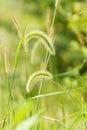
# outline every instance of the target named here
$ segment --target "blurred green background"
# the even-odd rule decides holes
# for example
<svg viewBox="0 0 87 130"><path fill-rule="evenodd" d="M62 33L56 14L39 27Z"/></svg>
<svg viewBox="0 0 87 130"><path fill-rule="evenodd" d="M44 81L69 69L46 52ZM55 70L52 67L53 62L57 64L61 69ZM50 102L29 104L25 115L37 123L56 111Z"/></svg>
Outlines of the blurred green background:
<svg viewBox="0 0 87 130"><path fill-rule="evenodd" d="M56 56L51 56L47 69L53 74L54 80L64 86L64 90L73 88L77 89L82 88L76 92L72 92L71 98L68 93L65 95L61 95L41 100L42 106L46 107L46 114L57 117L57 112L62 108L60 104L64 105L64 110L70 113L80 110L80 101L82 96L83 98L85 108L87 105L87 94L86 90L87 86L87 60L86 62L87 54L87 0L60 0L57 9L56 17L54 23L53 36L52 38L54 42L56 52ZM6 106L9 87L8 87L12 79L13 73L13 67L16 50L19 40L19 38L15 27L12 21L12 17L16 17L21 25L23 32L26 26L27 28L27 32L34 30L41 30L49 34L49 28L51 25L55 7L55 0L9 0L3 1L5 0L0 0L0 114L0 119L2 121L5 110L5 106ZM27 45L28 52L26 54L22 45L18 65L14 82L14 89L12 92L14 104L19 103L22 99L26 99L30 96L26 92L26 83L29 75L37 70L41 69L44 65L45 54L46 52L42 45L38 46L34 60L34 64L31 63L32 51L34 44L37 40L31 40L32 45ZM56 91L61 89L60 88L56 88L54 84L47 80L44 84L43 93ZM8 79L5 72L5 57L7 58L8 64ZM38 86L31 91L31 97L37 95ZM45 126L46 128L51 130L51 127L49 128ZM47 106L43 105L47 103ZM55 125L55 130L57 127ZM2 100L4 101L2 104Z"/></svg>

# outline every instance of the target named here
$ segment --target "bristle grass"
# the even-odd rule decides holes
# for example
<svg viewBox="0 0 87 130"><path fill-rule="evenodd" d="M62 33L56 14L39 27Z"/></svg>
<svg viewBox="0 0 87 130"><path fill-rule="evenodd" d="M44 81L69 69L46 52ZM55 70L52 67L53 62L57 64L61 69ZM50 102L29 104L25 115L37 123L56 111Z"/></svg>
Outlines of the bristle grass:
<svg viewBox="0 0 87 130"><path fill-rule="evenodd" d="M38 80L36 79L43 78L48 79L52 79L52 74L50 72L46 71L38 71L34 73L29 77L26 88L27 92L30 92L32 84L33 83L35 83L33 82Z"/></svg>
<svg viewBox="0 0 87 130"><path fill-rule="evenodd" d="M46 47L46 49L51 55L55 55L55 51L52 40L51 39L47 34L41 31L33 31L31 32L25 36L24 41L28 39L29 40L35 37L37 37L41 38L44 42L41 43Z"/></svg>

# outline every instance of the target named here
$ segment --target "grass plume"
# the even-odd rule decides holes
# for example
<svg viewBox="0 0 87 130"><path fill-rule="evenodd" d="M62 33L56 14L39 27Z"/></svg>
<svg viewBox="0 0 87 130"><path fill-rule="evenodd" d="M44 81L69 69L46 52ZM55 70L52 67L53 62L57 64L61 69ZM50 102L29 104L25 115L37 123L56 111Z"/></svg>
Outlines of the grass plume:
<svg viewBox="0 0 87 130"><path fill-rule="evenodd" d="M47 34L41 31L33 31L28 34L26 35L28 36L25 36L24 40L30 39L29 40L35 37L38 37L42 39L43 40L45 41L41 43L46 47L46 48L48 52L52 55L55 55L55 51L52 40L51 39Z"/></svg>
<svg viewBox="0 0 87 130"><path fill-rule="evenodd" d="M43 78L48 79L52 79L52 74L50 72L46 71L38 71L34 73L29 77L26 88L27 92L31 92L30 91L32 87L31 88L32 84L32 82L33 84L35 80L36 81L38 79Z"/></svg>

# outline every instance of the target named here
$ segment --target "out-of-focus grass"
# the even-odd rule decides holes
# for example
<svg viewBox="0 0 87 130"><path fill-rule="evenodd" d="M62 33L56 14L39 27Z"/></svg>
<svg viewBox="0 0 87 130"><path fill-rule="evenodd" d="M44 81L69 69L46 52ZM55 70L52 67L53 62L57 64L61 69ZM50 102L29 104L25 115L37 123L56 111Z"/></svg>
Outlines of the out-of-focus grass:
<svg viewBox="0 0 87 130"><path fill-rule="evenodd" d="M41 45L38 46L36 52L35 62L33 65L31 62L31 57L33 45L38 41L34 40L30 41L32 44L27 47L28 51L26 54L24 51L24 46L22 45L20 53L19 58L18 64L15 76L12 93L12 106L8 108L6 107L7 105L10 87L13 75L13 68L16 50L19 40L19 36L18 38L17 32L12 21L13 16L17 17L21 25L23 30L24 30L27 24L27 32L31 30L40 29L46 30L45 22L46 14L46 8L50 8L51 17L50 20L52 18L54 7L54 1L44 0L46 1L30 1L32 0L27 1L19 0L20 1L14 0L8 0L6 1L0 0L0 126L2 130L2 125L6 125L5 129L10 129L12 127L13 123L17 121L16 125L14 125L14 128L17 128L18 124L22 124L21 123L24 118L27 121L29 117L31 117L29 121L32 122L33 117L36 113L35 114L36 99L40 98L39 112L42 108L44 110L40 116L40 119L36 118L36 115L34 121L38 120L39 122L38 130L41 129L55 130L59 128L61 130L75 130L81 129L85 130L87 126L87 94L86 90L87 86L87 82L86 65L81 67L80 69L79 65L84 64L83 59L87 58L86 40L84 37L86 38L86 15L85 11L86 11L87 2L82 2L78 1L78 2L75 1L71 3L69 0L66 2L61 0L61 3L57 9L57 13L54 25L55 33L54 33L56 56L51 58L47 67L48 70L52 72L53 76L53 80L49 81L44 81L41 95L37 97L39 86L39 82L37 82L35 86L32 90L30 94L27 94L26 89L26 84L29 76L34 72L39 69L43 69L44 65L44 57L46 52L44 47ZM8 62L9 62L8 68L8 72L5 72L5 52L7 51ZM23 117L19 116L19 118L16 114L20 115L21 112ZM27 101L31 104L26 104ZM5 124L2 122L6 120Z"/></svg>

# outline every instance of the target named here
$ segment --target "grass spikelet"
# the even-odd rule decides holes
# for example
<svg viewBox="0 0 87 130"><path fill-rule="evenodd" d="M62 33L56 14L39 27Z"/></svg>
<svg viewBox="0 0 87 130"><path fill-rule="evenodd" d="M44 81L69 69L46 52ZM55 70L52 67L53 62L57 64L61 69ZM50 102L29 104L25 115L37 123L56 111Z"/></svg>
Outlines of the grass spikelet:
<svg viewBox="0 0 87 130"><path fill-rule="evenodd" d="M16 17L13 17L12 20L16 28L19 38L21 39L22 35L22 29L19 23L19 22Z"/></svg>
<svg viewBox="0 0 87 130"><path fill-rule="evenodd" d="M50 79L52 79L52 74L50 72L46 71L38 71L34 73L29 77L26 88L27 92L31 92L30 91L32 87L32 83L37 82L35 81L41 78Z"/></svg>
<svg viewBox="0 0 87 130"><path fill-rule="evenodd" d="M45 41L41 43L46 47L46 48L48 52L52 55L55 55L55 50L53 44L53 43L49 37L48 35L41 31L33 31L28 34L26 35L28 36L25 36L24 40L30 39L29 40L35 37L39 37L43 40Z"/></svg>

